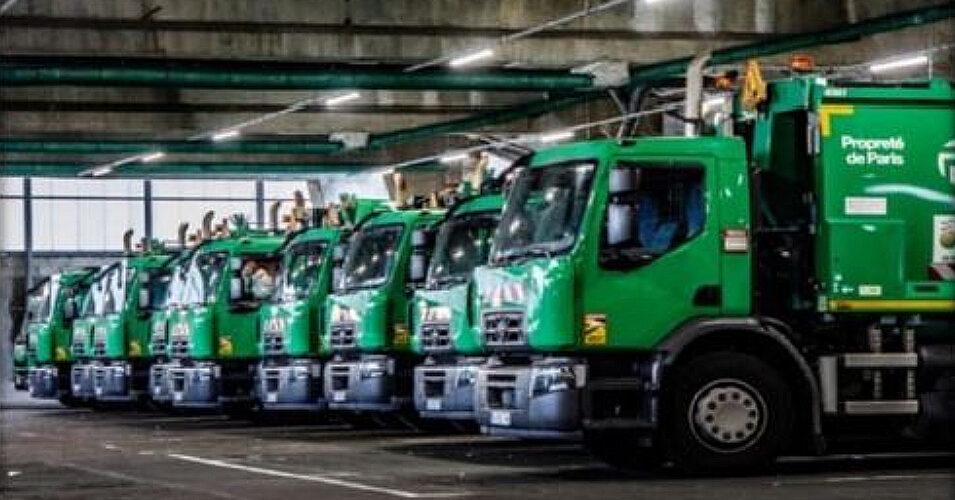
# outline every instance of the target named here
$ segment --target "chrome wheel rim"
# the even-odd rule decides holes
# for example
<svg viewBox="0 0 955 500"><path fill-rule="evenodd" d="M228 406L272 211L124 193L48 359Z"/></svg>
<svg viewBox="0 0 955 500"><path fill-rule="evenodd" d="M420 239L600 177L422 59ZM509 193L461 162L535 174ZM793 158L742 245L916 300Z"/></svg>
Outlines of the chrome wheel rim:
<svg viewBox="0 0 955 500"><path fill-rule="evenodd" d="M750 385L738 379L721 379L709 383L696 392L689 407L688 416L689 425L697 441L714 451L722 453L736 453L746 450L758 441L765 429L768 414L762 395Z"/></svg>

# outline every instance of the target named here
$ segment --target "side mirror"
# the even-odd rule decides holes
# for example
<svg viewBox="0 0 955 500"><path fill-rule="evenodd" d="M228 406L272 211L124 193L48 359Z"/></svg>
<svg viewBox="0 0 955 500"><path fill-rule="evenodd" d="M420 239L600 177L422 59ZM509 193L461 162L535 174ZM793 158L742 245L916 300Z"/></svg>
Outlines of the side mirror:
<svg viewBox="0 0 955 500"><path fill-rule="evenodd" d="M238 277L233 277L230 281L230 300L238 300L242 298L243 294L243 286L242 279Z"/></svg>
<svg viewBox="0 0 955 500"><path fill-rule="evenodd" d="M150 304L150 294L148 288L140 288L138 300L139 300L139 309L148 309Z"/></svg>
<svg viewBox="0 0 955 500"><path fill-rule="evenodd" d="M230 270L234 271L240 271L242 266L242 262L241 258L237 257L233 257L229 259Z"/></svg>

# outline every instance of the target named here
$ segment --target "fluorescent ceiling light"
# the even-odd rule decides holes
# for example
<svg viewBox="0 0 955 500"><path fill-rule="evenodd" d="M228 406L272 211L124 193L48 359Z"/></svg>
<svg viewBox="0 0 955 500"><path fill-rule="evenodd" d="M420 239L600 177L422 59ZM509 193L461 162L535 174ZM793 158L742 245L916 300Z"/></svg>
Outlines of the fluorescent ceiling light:
<svg viewBox="0 0 955 500"><path fill-rule="evenodd" d="M438 159L442 163L455 163L463 160L468 157L468 153L462 152L455 153L450 153L442 156Z"/></svg>
<svg viewBox="0 0 955 500"><path fill-rule="evenodd" d="M491 57L494 53L493 49L487 48L473 53L452 59L448 64L453 67L458 67L466 65L479 60Z"/></svg>
<svg viewBox="0 0 955 500"><path fill-rule="evenodd" d="M916 56L879 63L872 64L869 68L870 72L877 73L915 66L924 65L928 63L929 59L927 55Z"/></svg>
<svg viewBox="0 0 955 500"><path fill-rule="evenodd" d="M358 92L352 92L347 94L339 95L334 97L328 98L325 102L326 105L331 106L337 105L345 102L357 99L361 96Z"/></svg>
<svg viewBox="0 0 955 500"><path fill-rule="evenodd" d="M161 151L158 151L153 153L147 154L141 157L141 162L151 162L163 158L165 155L165 153Z"/></svg>
<svg viewBox="0 0 955 500"><path fill-rule="evenodd" d="M113 166L104 166L96 168L86 171L80 175L86 174L93 177L99 177L107 174L113 171Z"/></svg>
<svg viewBox="0 0 955 500"><path fill-rule="evenodd" d="M726 101L726 96L713 96L715 97L710 97L703 101L703 108L710 108L715 106L719 106L723 105Z"/></svg>
<svg viewBox="0 0 955 500"><path fill-rule="evenodd" d="M571 131L559 131L557 132L547 133L539 136L538 139L540 142L545 143L557 142L573 138L575 133Z"/></svg>
<svg viewBox="0 0 955 500"><path fill-rule="evenodd" d="M240 130L236 129L233 129L215 133L211 136L211 140L215 142L223 141L237 137L240 135Z"/></svg>

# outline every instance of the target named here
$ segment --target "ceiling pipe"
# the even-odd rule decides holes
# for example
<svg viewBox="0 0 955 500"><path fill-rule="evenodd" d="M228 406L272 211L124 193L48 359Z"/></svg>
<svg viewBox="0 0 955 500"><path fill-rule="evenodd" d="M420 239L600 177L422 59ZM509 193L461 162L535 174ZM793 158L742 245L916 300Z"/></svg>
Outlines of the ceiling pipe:
<svg viewBox="0 0 955 500"><path fill-rule="evenodd" d="M249 178L264 177L310 178L318 175L356 173L371 171L382 168L378 165L357 163L351 164L281 163L237 162L163 162L147 164L129 164L115 170L109 177L124 178ZM73 162L10 161L0 161L0 177L72 177L89 168L87 163ZM433 164L415 166L412 170L435 170L442 169L441 165Z"/></svg>
<svg viewBox="0 0 955 500"><path fill-rule="evenodd" d="M141 140L58 138L47 139L41 138L11 138L0 138L0 153L83 154L112 154L135 153L145 151L162 151L168 154L176 153L199 154L225 153L252 154L333 154L344 149L343 143L336 141L331 141L326 137L311 139L246 139L220 142L177 140Z"/></svg>
<svg viewBox="0 0 955 500"><path fill-rule="evenodd" d="M30 56L32 63L26 64L6 59L0 67L0 86L89 86L280 90L376 89L384 90L507 91L569 91L594 88L594 78L590 75L560 70L490 69L461 72L443 70L428 70L410 73L394 70L371 69L355 67L320 69L290 69L274 68L252 69L220 67L193 61L189 65L146 60L118 61L112 58L85 58L72 62L53 56L45 63L43 56Z"/></svg>

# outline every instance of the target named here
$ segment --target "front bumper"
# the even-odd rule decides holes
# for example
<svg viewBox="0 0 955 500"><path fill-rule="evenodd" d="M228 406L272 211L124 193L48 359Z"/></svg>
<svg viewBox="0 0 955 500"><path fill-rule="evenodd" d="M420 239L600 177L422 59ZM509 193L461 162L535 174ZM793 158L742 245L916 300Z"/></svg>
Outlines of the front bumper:
<svg viewBox="0 0 955 500"><path fill-rule="evenodd" d="M94 396L97 401L110 402L129 402L138 400L142 393L134 389L133 384L134 376L132 363L121 361L95 366L93 370L93 388Z"/></svg>
<svg viewBox="0 0 955 500"><path fill-rule="evenodd" d="M258 365L256 370L255 385L256 399L265 410L319 410L325 407L322 390L322 367L320 361L307 359L296 359L281 365L271 365L265 362Z"/></svg>
<svg viewBox="0 0 955 500"><path fill-rule="evenodd" d="M149 378L148 382L150 398L157 403L167 403L172 401L172 386L169 375L169 369L175 365L165 363L159 363L149 366Z"/></svg>
<svg viewBox="0 0 955 500"><path fill-rule="evenodd" d="M392 411L400 409L410 403L410 397L400 397L397 393L397 360L390 356L378 355L363 355L357 360L328 362L324 368L325 394L328 408L338 410L355 410Z"/></svg>
<svg viewBox="0 0 955 500"><path fill-rule="evenodd" d="M27 380L27 385L30 397L40 399L56 399L60 397L59 378L59 369L53 366L41 366L28 369Z"/></svg>
<svg viewBox="0 0 955 500"><path fill-rule="evenodd" d="M533 438L562 438L575 439L581 436L581 417L580 412L581 392L586 374L585 366L563 358L554 358L534 362L528 365L485 365L480 368L477 376L475 417L483 433ZM571 371L575 375L570 383L562 382L551 384L546 383L548 376L559 370Z"/></svg>
<svg viewBox="0 0 955 500"><path fill-rule="evenodd" d="M415 410L424 418L454 420L474 420L475 384L479 367L486 361L482 358L467 358L450 365L425 364L416 366L414 370L414 391L413 395Z"/></svg>
<svg viewBox="0 0 955 500"><path fill-rule="evenodd" d="M15 390L28 391L29 389L30 369L26 368L15 368L14 375L14 386Z"/></svg>
<svg viewBox="0 0 955 500"><path fill-rule="evenodd" d="M74 398L81 400L91 400L94 396L94 385L93 381L96 364L87 362L83 363L74 363L71 368L70 381L70 387Z"/></svg>
<svg viewBox="0 0 955 500"><path fill-rule="evenodd" d="M201 364L193 366L170 366L167 371L173 407L196 408L215 408L219 406L219 390L221 378L221 368L214 364Z"/></svg>

